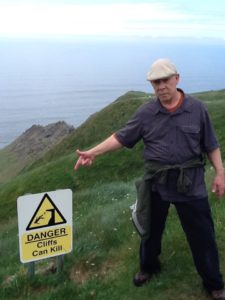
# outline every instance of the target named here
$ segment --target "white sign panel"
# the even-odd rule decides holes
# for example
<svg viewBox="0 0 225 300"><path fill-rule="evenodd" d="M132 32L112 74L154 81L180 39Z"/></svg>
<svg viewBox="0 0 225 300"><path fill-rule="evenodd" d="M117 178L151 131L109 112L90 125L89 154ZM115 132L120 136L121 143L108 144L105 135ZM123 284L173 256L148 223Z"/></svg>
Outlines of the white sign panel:
<svg viewBox="0 0 225 300"><path fill-rule="evenodd" d="M68 189L60 190L36 194L30 194L22 196L17 199L17 209L19 233L20 257L21 262L25 263L68 253L72 251L72 243L73 237L72 230L73 226L72 219L72 192L69 188Z"/></svg>

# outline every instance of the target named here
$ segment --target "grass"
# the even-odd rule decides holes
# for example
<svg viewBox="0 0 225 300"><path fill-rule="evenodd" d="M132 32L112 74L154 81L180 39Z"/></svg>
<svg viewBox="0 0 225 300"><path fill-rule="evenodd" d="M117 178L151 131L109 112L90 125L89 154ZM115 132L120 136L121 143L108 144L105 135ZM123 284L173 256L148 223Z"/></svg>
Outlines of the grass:
<svg viewBox="0 0 225 300"><path fill-rule="evenodd" d="M66 255L63 274L56 274L51 272L52 266L56 264L54 259L43 260L35 264L37 274L34 279L28 280L26 273L26 266L19 263L16 217L5 224L0 236L1 242L0 250L1 256L9 259L1 259L0 278L2 284L0 292L0 299L58 299L106 299L115 300L154 299L159 300L186 299L208 299L202 288L200 280L194 268L190 252L175 210L173 206L171 207L163 240L163 251L161 258L163 266L162 273L153 279L150 284L142 288L135 288L132 283L132 277L138 269L138 258L139 238L130 220L131 216L130 205L134 203L135 193L133 181L125 183L117 182L97 185L93 188L80 191L74 194L74 248L71 254ZM211 201L215 222L215 226L218 237L220 254L225 252L225 239L223 233L223 225L225 221L224 203L212 200ZM224 266L224 260L222 257L222 271L225 272Z"/></svg>

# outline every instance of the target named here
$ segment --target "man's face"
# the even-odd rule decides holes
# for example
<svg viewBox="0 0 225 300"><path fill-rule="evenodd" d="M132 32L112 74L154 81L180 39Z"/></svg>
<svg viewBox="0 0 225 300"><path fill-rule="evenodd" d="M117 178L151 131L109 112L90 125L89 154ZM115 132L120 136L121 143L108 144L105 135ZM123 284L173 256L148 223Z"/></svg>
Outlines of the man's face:
<svg viewBox="0 0 225 300"><path fill-rule="evenodd" d="M165 103L167 102L171 102L173 101L177 91L177 89L176 87L179 81L179 75L177 74L175 75L173 75L167 78L152 80L151 83L154 89L156 95L160 100L160 101Z"/></svg>

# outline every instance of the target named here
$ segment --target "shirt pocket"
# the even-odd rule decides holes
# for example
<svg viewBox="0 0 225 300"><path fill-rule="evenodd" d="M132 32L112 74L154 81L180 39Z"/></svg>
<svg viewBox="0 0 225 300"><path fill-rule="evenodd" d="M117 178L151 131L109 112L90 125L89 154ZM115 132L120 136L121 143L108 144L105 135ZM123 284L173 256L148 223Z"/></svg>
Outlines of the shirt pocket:
<svg viewBox="0 0 225 300"><path fill-rule="evenodd" d="M183 133L188 134L199 134L200 132L200 128L197 126L187 125L184 125L180 126L180 127Z"/></svg>
<svg viewBox="0 0 225 300"><path fill-rule="evenodd" d="M200 152L200 127L193 125L182 125L181 127L180 125L178 132L179 132L178 137L179 135L178 141L183 148L186 147L186 151L187 150L193 153L197 154L197 152Z"/></svg>

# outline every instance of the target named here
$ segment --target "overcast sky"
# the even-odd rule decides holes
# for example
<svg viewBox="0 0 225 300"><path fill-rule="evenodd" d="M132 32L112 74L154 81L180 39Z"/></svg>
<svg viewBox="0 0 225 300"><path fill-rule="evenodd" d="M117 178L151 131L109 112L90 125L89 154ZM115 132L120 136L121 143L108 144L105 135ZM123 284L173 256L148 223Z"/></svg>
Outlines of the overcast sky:
<svg viewBox="0 0 225 300"><path fill-rule="evenodd" d="M26 37L55 36L63 36L122 37L126 36L131 37L175 37L214 38L225 39L225 0L162 0L155 1L131 0L94 1L88 0L17 0L0 0L0 36Z"/></svg>

